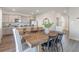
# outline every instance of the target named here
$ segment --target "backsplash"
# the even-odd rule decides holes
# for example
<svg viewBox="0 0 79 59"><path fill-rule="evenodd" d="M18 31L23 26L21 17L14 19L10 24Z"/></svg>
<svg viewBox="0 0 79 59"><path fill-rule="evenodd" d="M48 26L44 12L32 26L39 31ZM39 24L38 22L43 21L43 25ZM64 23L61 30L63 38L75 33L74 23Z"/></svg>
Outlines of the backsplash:
<svg viewBox="0 0 79 59"><path fill-rule="evenodd" d="M27 22L23 23L25 22L15 23L11 23L5 22L7 23L3 23L3 27L16 27L21 26L21 27L25 26L29 26L31 24L29 22L25 23Z"/></svg>

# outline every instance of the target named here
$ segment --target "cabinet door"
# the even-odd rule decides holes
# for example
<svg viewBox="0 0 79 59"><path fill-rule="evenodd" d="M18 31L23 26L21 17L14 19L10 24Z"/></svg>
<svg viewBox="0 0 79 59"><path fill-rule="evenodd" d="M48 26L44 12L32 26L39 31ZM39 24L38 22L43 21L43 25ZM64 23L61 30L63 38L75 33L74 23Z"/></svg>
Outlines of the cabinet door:
<svg viewBox="0 0 79 59"><path fill-rule="evenodd" d="M15 15L9 15L9 22L15 22L15 19L21 19L21 16Z"/></svg>
<svg viewBox="0 0 79 59"><path fill-rule="evenodd" d="M9 20L9 15L5 14L3 14L2 18L3 16L3 21L1 21L7 23Z"/></svg>
<svg viewBox="0 0 79 59"><path fill-rule="evenodd" d="M17 18L17 16L15 15L9 15L9 22L14 22L15 18Z"/></svg>
<svg viewBox="0 0 79 59"><path fill-rule="evenodd" d="M78 40L79 42L79 20L72 20L70 23L70 31L69 29L70 33L70 38L76 40Z"/></svg>
<svg viewBox="0 0 79 59"><path fill-rule="evenodd" d="M22 18L22 22L26 24L27 25L31 24L30 23L30 21L28 17L24 16Z"/></svg>
<svg viewBox="0 0 79 59"><path fill-rule="evenodd" d="M27 17L23 16L21 18L22 22L27 22Z"/></svg>

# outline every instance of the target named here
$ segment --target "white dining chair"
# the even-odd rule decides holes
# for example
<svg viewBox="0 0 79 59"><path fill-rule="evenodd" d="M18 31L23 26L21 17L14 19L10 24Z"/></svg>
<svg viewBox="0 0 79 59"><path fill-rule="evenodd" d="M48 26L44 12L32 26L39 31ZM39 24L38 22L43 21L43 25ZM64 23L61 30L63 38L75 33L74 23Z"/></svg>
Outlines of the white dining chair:
<svg viewBox="0 0 79 59"><path fill-rule="evenodd" d="M22 38L20 34L19 35L19 31L15 28L13 28L13 33L15 41L16 48L16 52L37 52L37 48L36 47L30 48L26 42L24 43L22 42Z"/></svg>

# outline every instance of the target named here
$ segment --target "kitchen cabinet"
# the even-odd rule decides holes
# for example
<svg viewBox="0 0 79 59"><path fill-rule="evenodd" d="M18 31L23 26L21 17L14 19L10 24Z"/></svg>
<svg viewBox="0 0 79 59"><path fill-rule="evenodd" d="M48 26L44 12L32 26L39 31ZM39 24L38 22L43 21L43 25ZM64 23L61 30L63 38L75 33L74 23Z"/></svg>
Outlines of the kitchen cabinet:
<svg viewBox="0 0 79 59"><path fill-rule="evenodd" d="M29 18L26 16L21 16L22 23L23 22L29 22Z"/></svg>
<svg viewBox="0 0 79 59"><path fill-rule="evenodd" d="M23 25L24 26L25 25L29 25L29 20L30 18L28 16L16 14L3 14L3 35L8 35L12 34L12 27L18 26ZM15 22L15 19L21 20L21 23ZM18 25L18 24L19 24L20 25Z"/></svg>
<svg viewBox="0 0 79 59"><path fill-rule="evenodd" d="M69 38L75 40L79 41L79 20L77 19L75 20L70 21L70 29L69 32L70 30Z"/></svg>
<svg viewBox="0 0 79 59"><path fill-rule="evenodd" d="M14 22L16 16L10 15L9 16L8 22Z"/></svg>
<svg viewBox="0 0 79 59"><path fill-rule="evenodd" d="M3 35L11 35L12 33L12 28L10 27L4 27L2 31L3 31Z"/></svg>
<svg viewBox="0 0 79 59"><path fill-rule="evenodd" d="M3 22L8 23L14 23L15 21L15 19L20 19L22 21L20 22L26 23L24 22L29 22L29 18L27 16L15 15L7 14L3 14Z"/></svg>
<svg viewBox="0 0 79 59"><path fill-rule="evenodd" d="M3 21L2 22L6 23L10 21L8 21L9 19L9 15L7 14L3 14L2 18L3 16Z"/></svg>
<svg viewBox="0 0 79 59"><path fill-rule="evenodd" d="M79 41L79 8L69 8L69 38L74 40Z"/></svg>
<svg viewBox="0 0 79 59"><path fill-rule="evenodd" d="M27 18L28 17L22 16L21 15L21 20L22 22L26 22Z"/></svg>
<svg viewBox="0 0 79 59"><path fill-rule="evenodd" d="M9 15L9 21L10 23L14 23L15 21L15 19L21 19L21 16L17 15Z"/></svg>

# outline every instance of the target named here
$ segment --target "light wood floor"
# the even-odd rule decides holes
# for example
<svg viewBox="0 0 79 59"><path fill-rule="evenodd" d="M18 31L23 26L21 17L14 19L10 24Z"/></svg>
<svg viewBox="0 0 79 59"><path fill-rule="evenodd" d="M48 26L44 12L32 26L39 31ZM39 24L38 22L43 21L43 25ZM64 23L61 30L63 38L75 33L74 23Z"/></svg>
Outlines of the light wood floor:
<svg viewBox="0 0 79 59"><path fill-rule="evenodd" d="M14 42L15 44L14 39L12 35L6 35L8 36L3 36L2 39L2 43L0 45L0 52L4 52L3 51L7 52L11 52L15 51L15 47Z"/></svg>

